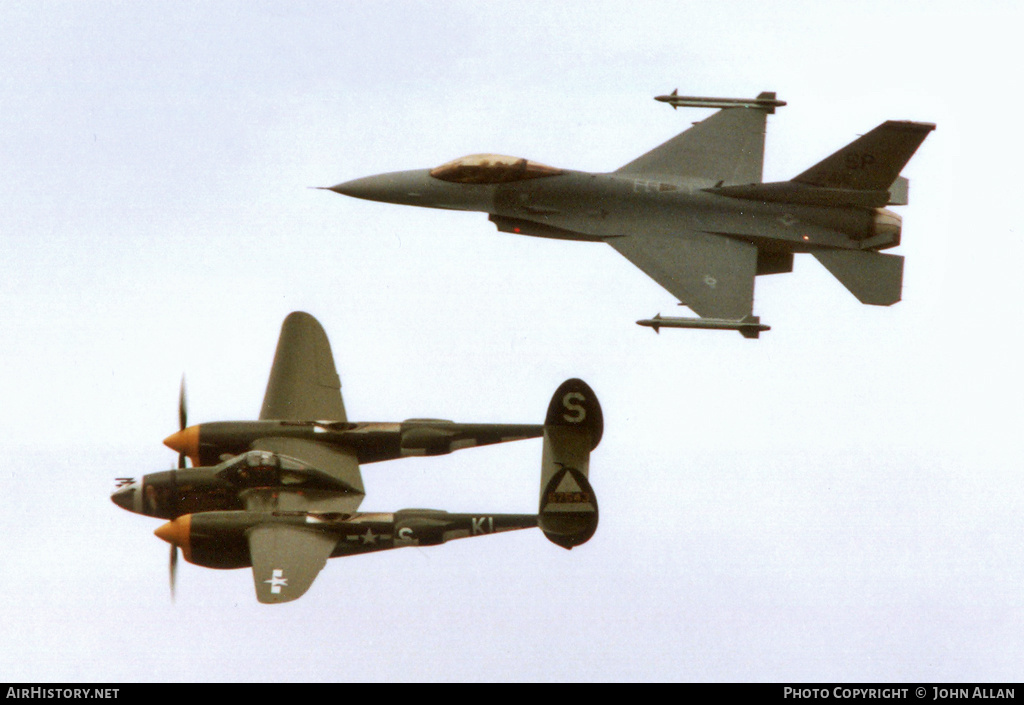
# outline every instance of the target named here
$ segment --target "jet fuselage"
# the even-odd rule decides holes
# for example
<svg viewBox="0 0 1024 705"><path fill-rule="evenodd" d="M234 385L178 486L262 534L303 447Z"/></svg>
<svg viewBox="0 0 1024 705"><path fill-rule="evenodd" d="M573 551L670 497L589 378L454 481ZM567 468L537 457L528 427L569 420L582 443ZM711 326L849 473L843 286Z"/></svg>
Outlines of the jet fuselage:
<svg viewBox="0 0 1024 705"><path fill-rule="evenodd" d="M692 231L714 233L750 242L761 248L791 252L805 252L820 248L879 250L899 245L900 216L882 208L831 207L768 202L724 196L707 191L717 184L698 180L641 178L613 173L591 173L561 169L558 174L507 183L488 184L447 182L431 176L431 170L425 169L382 174L354 180L329 188L338 193L369 200L433 208L488 212L501 231L552 238L600 241L625 235L627 223L632 231L640 229L652 235L670 236Z"/></svg>

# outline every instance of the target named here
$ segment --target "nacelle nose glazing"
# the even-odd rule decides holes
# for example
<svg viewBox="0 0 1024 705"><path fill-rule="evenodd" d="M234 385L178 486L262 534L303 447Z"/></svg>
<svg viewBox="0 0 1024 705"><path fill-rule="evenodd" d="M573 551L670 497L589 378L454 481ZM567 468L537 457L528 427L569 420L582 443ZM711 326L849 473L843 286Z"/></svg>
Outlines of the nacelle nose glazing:
<svg viewBox="0 0 1024 705"><path fill-rule="evenodd" d="M120 507L126 510L137 513L143 513L142 498L142 489L141 482L135 481L118 488L111 496L111 500Z"/></svg>

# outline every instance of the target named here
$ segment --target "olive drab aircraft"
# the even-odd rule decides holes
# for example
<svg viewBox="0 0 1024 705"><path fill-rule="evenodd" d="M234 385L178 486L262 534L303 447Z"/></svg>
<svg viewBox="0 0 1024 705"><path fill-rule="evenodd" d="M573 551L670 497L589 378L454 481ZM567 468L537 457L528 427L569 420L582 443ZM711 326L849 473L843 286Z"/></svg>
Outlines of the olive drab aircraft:
<svg viewBox="0 0 1024 705"><path fill-rule="evenodd" d="M589 481L589 456L603 435L603 413L594 392L582 380L568 379L554 393L543 425L467 424L435 419L412 419L398 423L361 423L348 421L329 341L318 321L307 313L294 312L284 321L258 421L212 422L188 427L183 381L179 402L179 431L163 441L179 454L178 469L145 475L139 480L121 477L111 500L128 511L168 520L154 534L171 544L171 589L173 598L178 548L192 564L218 569L252 568L257 599L265 604L292 601L307 591L329 558L403 547L436 545L450 540L536 527L552 542L568 550L591 539L599 522L596 498ZM407 509L389 513L357 511L365 494L359 465L404 457L447 454L458 449L537 437L543 438L538 514L454 514L439 510Z"/></svg>
<svg viewBox="0 0 1024 705"><path fill-rule="evenodd" d="M810 253L864 304L891 305L901 299L904 257L880 251L900 245L902 218L884 206L907 204L908 180L898 175L935 124L889 120L787 182L762 183L766 115L786 104L769 91L753 99L691 97L674 94L655 98L673 106L719 108L718 112L611 173L589 173L553 167L525 159L491 154L474 154L433 168L388 173L353 180L327 188L340 194L377 201L435 208L486 212L499 231L541 237L607 243L700 317L660 317L636 321L657 331L664 327L736 330L751 339L768 329L752 312L755 277L792 271L794 254Z"/></svg>

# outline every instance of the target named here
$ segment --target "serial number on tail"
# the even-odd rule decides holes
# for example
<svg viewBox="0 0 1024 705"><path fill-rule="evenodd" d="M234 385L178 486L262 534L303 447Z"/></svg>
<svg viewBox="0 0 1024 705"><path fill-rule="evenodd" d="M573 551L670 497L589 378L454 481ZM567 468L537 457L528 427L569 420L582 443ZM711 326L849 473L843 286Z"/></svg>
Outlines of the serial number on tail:
<svg viewBox="0 0 1024 705"><path fill-rule="evenodd" d="M548 493L548 504L587 504L591 503L591 498L590 493L582 491L576 492L560 492L554 491Z"/></svg>

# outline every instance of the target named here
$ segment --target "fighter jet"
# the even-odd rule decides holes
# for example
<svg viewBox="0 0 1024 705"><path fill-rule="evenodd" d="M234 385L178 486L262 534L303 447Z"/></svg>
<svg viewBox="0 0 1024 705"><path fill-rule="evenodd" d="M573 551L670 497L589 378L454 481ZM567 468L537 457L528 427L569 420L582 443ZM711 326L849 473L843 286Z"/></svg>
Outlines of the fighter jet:
<svg viewBox="0 0 1024 705"><path fill-rule="evenodd" d="M792 271L794 254L811 253L864 304L891 305L901 299L904 257L880 252L900 244L902 218L883 206L907 204L908 181L898 175L935 124L889 120L788 181L762 183L766 115L782 104L771 91L752 99L702 98L675 94L656 98L673 106L717 107L721 109L677 136L610 173L590 173L552 167L525 159L491 154L473 154L433 168L382 174L340 183L327 190L358 198L423 207L486 212L499 231L542 237L607 243L704 319L660 317L638 322L658 330L662 327L733 329L752 339L768 328L752 313L755 277Z"/></svg>
<svg viewBox="0 0 1024 705"><path fill-rule="evenodd" d="M132 512L171 520L155 530L156 535L171 544L170 573L173 598L178 550L193 564L217 569L252 568L257 599L264 604L295 600L307 591L329 558L413 546L435 545L456 539L537 527L555 544L570 549L592 538L598 523L597 499L588 479L590 454L603 435L603 414L596 396L585 382L573 378L561 384L550 401L544 425L466 424L434 419L413 419L399 423L349 423L329 342L320 324L311 315L295 311L284 320L259 420L206 423L188 427L184 392L179 396L179 430L164 442L179 453L179 469L119 480L112 502ZM391 513L357 512L365 494L359 464L404 457L445 454L457 449L543 436L538 514L451 514L441 510L407 509ZM191 457L199 467L187 467L185 457Z"/></svg>

